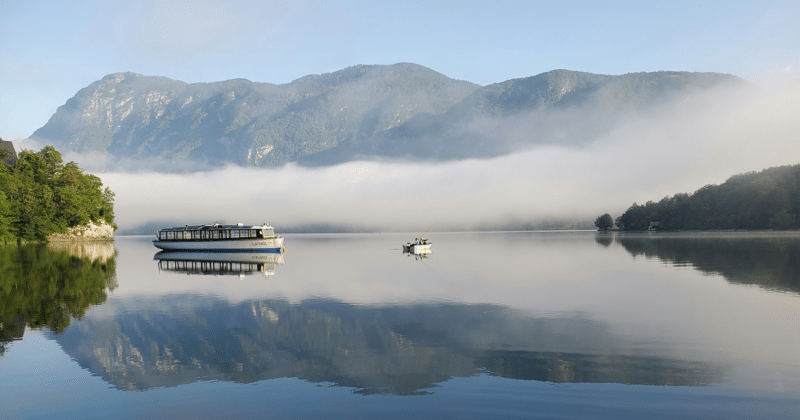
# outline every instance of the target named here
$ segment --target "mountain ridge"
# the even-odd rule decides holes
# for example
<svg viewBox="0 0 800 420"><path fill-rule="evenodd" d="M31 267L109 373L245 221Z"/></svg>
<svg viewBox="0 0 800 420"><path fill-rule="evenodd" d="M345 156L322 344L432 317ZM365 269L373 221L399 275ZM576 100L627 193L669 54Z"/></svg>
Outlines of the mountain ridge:
<svg viewBox="0 0 800 420"><path fill-rule="evenodd" d="M722 86L743 86L748 83L734 76L715 73L661 72L609 76L561 69L483 86L453 79L412 62L389 65L356 65L334 72L301 77L281 85L238 79L207 83L188 83L159 76L145 76L130 72L110 74L78 91L30 138L66 151L107 155L117 168L170 170L227 165L274 167L293 162L316 167L365 158L405 158L443 160L497 156L537 144L586 142L619 122L621 116L673 101L675 97L709 90ZM554 114L558 111L586 109L588 117L573 124ZM510 133L512 126L533 134ZM581 137L569 131L590 133Z"/></svg>

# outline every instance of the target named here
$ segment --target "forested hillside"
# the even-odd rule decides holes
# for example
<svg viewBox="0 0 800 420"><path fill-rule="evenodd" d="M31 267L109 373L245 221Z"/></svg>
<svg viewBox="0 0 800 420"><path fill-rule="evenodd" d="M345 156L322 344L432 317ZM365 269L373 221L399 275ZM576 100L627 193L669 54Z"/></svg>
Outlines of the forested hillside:
<svg viewBox="0 0 800 420"><path fill-rule="evenodd" d="M16 161L11 163L0 162L0 242L19 240L42 240L52 233L64 233L68 228L84 224L90 221L97 222L102 220L113 226L114 222L113 199L114 195L109 188L103 188L100 178L86 173L73 162L63 164L61 154L52 147L48 146L37 152L22 150Z"/></svg>
<svg viewBox="0 0 800 420"><path fill-rule="evenodd" d="M635 203L616 219L616 225L623 230L646 230L652 222L657 222L659 230L707 230L730 229L766 229L783 230L800 228L800 164L770 168L759 172L751 172L733 176L721 185L708 185L691 194L681 193L666 197L657 202L649 201L641 206Z"/></svg>

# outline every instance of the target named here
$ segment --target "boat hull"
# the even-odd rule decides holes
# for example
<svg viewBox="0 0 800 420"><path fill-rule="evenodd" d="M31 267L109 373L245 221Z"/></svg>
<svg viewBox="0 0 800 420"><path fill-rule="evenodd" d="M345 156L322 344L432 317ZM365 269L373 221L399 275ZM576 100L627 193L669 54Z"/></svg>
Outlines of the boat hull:
<svg viewBox="0 0 800 420"><path fill-rule="evenodd" d="M431 251L431 245L433 244L422 244L420 245L415 244L411 245L404 245L404 249L408 252L420 254L423 253L430 253Z"/></svg>
<svg viewBox="0 0 800 420"><path fill-rule="evenodd" d="M202 240L198 241L186 240L167 241L159 240L154 240L153 243L157 248L167 251L203 251L226 252L283 252L283 237L275 237L273 238L249 238L222 240Z"/></svg>

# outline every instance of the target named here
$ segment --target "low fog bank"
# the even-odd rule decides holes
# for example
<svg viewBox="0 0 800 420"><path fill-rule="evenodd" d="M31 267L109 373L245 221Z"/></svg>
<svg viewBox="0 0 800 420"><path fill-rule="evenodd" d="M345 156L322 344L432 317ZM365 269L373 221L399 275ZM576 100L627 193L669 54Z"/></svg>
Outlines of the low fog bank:
<svg viewBox="0 0 800 420"><path fill-rule="evenodd" d="M607 211L615 218L634 202L641 203L681 192L692 192L705 185L721 183L734 174L800 162L800 84L754 96L726 95L723 103L690 97L678 106L622 122L588 145L568 147L551 144L495 158L441 162L359 161L328 167L308 168L292 164L272 169L229 167L190 173L125 172L117 171L98 174L116 194L117 223L123 233L141 226L194 223L272 223L280 233L281 228L326 230L423 231L436 222L435 230L468 230L514 225L530 226L591 220Z"/></svg>

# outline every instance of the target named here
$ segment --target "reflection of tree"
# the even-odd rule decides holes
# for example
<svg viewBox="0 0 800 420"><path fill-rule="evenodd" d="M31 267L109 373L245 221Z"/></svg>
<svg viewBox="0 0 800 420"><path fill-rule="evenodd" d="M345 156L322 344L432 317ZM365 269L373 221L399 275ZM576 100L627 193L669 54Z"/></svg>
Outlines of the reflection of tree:
<svg viewBox="0 0 800 420"><path fill-rule="evenodd" d="M720 381L720 370L706 364L631 353L631 349L619 349L617 338L603 324L580 317L534 318L501 307L486 305L429 305L366 307L329 301L307 301L296 304L281 300L250 301L233 305L217 299L172 295L168 301L160 299L147 303L151 310L113 310L121 315L114 318L81 320L55 339L69 355L87 369L119 389L136 390L179 385L202 380L218 380L245 383L287 377L356 388L360 394L383 393L405 395L419 394L452 377L465 377L482 373L519 379L561 382L610 382L692 386Z"/></svg>
<svg viewBox="0 0 800 420"><path fill-rule="evenodd" d="M733 283L757 285L767 289L800 293L800 236L783 234L746 234L735 233L705 234L699 233L680 235L617 235L617 242L633 255L654 256L666 262L676 265L691 265L704 272L720 274Z"/></svg>
<svg viewBox="0 0 800 420"><path fill-rule="evenodd" d="M0 357L5 353L5 346L12 341L21 340L23 336L25 327L25 320L19 315L13 318L1 318L0 325Z"/></svg>
<svg viewBox="0 0 800 420"><path fill-rule="evenodd" d="M33 328L46 327L57 333L63 332L70 322L70 318L81 318L90 305L96 305L106 300L106 289L112 290L116 285L115 262L113 257L104 261L76 257L66 252L56 252L41 244L15 246L14 245L0 246L0 342L6 343L11 340L21 338L26 324Z"/></svg>
<svg viewBox="0 0 800 420"><path fill-rule="evenodd" d="M699 386L708 385L720 379L717 372L700 362L681 361L663 358L606 354L590 354L546 352L498 351L487 351L481 355L480 362L488 372L494 375L515 379L544 381L558 383L617 383L643 385Z"/></svg>
<svg viewBox="0 0 800 420"><path fill-rule="evenodd" d="M595 239L596 243L605 247L609 247L613 242L614 238L614 234L609 232L597 232L599 233L595 234Z"/></svg>

